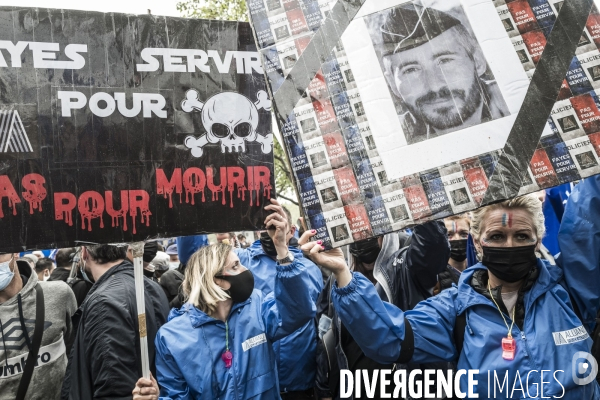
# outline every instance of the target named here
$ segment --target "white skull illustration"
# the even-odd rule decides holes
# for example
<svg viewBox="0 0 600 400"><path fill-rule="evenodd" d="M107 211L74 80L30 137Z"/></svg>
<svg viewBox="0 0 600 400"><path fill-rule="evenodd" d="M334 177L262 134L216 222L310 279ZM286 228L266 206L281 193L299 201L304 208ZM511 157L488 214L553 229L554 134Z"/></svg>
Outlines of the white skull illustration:
<svg viewBox="0 0 600 400"><path fill-rule="evenodd" d="M209 143L214 144L221 143L221 153L246 152L246 143L259 142L262 146L263 153L267 154L272 151L273 135L269 134L265 136L258 134L257 130L259 123L259 109L271 110L271 103L266 92L260 90L257 94L258 101L254 103L243 95L233 92L226 92L220 93L208 99L206 103L202 103L199 99L199 92L191 88L186 94L186 99L182 101L182 110L188 113L196 111L201 112L201 118L207 134L197 138L190 136L186 137L185 145L192 150L192 155L200 158L203 154L203 147Z"/></svg>
<svg viewBox="0 0 600 400"><path fill-rule="evenodd" d="M231 92L224 92L210 98L206 103L202 111L202 121L204 126L207 131L207 139L211 144L221 143L222 152L246 152L246 141L253 142L257 139L257 129L259 122L259 114L256 106L246 97L237 93Z"/></svg>

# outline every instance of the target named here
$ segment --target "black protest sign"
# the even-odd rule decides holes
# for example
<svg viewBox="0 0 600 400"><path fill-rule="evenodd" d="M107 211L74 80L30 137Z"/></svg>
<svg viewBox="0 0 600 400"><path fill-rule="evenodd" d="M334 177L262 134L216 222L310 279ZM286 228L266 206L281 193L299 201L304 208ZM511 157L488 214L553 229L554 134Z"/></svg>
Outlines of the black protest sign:
<svg viewBox="0 0 600 400"><path fill-rule="evenodd" d="M600 77L600 13L590 0L408 0L381 2L373 0L256 0L248 2L252 23L263 60L277 118L308 221L328 245L337 246L398 230L410 225L473 210L481 206L600 173Z"/></svg>
<svg viewBox="0 0 600 400"><path fill-rule="evenodd" d="M259 228L267 215L262 208L272 195L274 184L270 103L260 60L249 24L245 23L46 9L0 7L0 227L3 239L0 243L0 251L66 246L82 242L109 243L137 241L152 237L166 237Z"/></svg>

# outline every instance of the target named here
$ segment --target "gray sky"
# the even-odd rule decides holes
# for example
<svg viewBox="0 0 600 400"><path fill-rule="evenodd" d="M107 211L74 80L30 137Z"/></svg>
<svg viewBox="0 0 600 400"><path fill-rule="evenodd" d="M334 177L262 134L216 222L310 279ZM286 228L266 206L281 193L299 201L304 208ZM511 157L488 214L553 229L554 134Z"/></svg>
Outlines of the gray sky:
<svg viewBox="0 0 600 400"><path fill-rule="evenodd" d="M154 15L181 16L176 7L178 0L0 0L0 6L11 6L15 5L27 7L36 7L66 9L73 9L108 12L117 12L139 14L145 14L149 8Z"/></svg>

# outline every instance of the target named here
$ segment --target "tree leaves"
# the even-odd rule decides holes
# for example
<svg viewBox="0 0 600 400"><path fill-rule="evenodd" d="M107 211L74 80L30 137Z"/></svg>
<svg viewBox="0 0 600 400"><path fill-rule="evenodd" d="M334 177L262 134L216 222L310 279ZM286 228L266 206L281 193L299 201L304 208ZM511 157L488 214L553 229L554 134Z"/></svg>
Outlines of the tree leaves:
<svg viewBox="0 0 600 400"><path fill-rule="evenodd" d="M184 17L191 18L213 19L220 20L248 21L247 7L245 0L188 0L177 3L177 9Z"/></svg>

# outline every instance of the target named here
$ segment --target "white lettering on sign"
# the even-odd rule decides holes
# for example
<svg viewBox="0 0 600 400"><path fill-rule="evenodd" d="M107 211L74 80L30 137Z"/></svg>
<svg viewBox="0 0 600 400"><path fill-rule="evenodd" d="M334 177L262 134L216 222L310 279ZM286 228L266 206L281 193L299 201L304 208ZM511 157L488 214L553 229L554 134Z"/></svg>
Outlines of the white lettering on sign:
<svg viewBox="0 0 600 400"><path fill-rule="evenodd" d="M225 74L230 72L232 60L235 59L238 74L252 74L254 71L262 74L263 70L258 52L238 51L226 51L222 59L219 51L213 50L178 49L164 48L144 48L141 53L141 57L145 64L137 64L137 70L143 72L153 72L159 70L160 66L159 58L162 58L163 64L163 68L165 72L196 72L196 70L207 73L211 73L210 59L216 67L219 73Z"/></svg>
<svg viewBox="0 0 600 400"><path fill-rule="evenodd" d="M267 334L263 333L259 335L254 337L247 340L242 343L243 351L245 352L254 347L267 342L266 335Z"/></svg>
<svg viewBox="0 0 600 400"><path fill-rule="evenodd" d="M117 92L112 95L104 92L98 92L91 96L89 100L89 108L92 113L99 117L107 117L113 114L117 109L122 116L130 118L135 117L142 112L144 118L151 118L153 113L160 118L167 119L167 111L163 109L166 105L166 99L161 95L157 93L132 93L132 105L130 109L127 104L126 94L121 92ZM88 102L85 94L75 91L58 91L58 98L61 102L62 117L72 117L72 110L83 109Z"/></svg>
<svg viewBox="0 0 600 400"><path fill-rule="evenodd" d="M38 356L35 365L35 369L42 367L59 359L66 351L66 349L62 335L57 342L42 347L39 349ZM0 380L13 377L22 374L25 368L29 352L20 355L3 361L0 367Z"/></svg>
<svg viewBox="0 0 600 400"><path fill-rule="evenodd" d="M76 70L85 67L85 58L79 53L87 53L87 45L81 44L69 44L64 49L64 55L70 60L64 61L57 61L57 56L60 51L60 44L47 42L33 42L19 41L14 44L10 41L0 40L0 49L7 50L10 55L11 68L20 68L22 65L22 54L28 46L33 55L33 68L47 69L45 68L58 69L71 69ZM0 51L0 67L8 67L6 60Z"/></svg>
<svg viewBox="0 0 600 400"><path fill-rule="evenodd" d="M557 346L575 343L585 340L590 337L589 336L586 329L582 326L576 328L564 331L558 332L554 332L552 333L554 341Z"/></svg>

